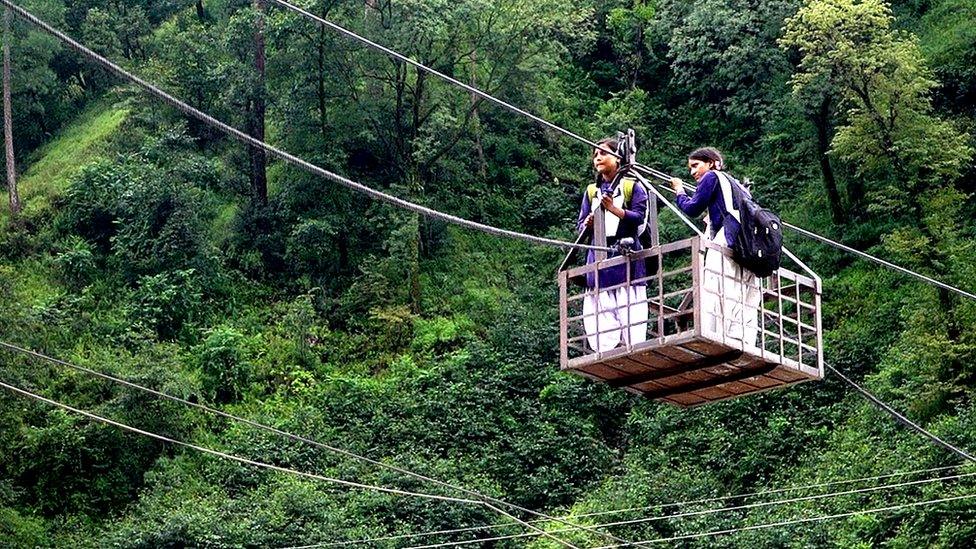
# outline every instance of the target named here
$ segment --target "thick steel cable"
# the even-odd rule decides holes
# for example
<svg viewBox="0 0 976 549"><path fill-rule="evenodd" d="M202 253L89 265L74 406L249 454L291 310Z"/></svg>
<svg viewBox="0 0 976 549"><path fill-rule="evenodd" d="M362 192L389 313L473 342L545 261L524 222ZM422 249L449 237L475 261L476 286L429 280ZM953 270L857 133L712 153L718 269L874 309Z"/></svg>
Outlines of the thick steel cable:
<svg viewBox="0 0 976 549"><path fill-rule="evenodd" d="M79 371L93 376L197 409L230 420L272 433L282 437L314 446L348 458L389 470L436 485L476 497L486 506L494 510L493 504L505 506L542 518L539 522L550 521L560 521L568 525L575 526L571 523L557 517L551 517L545 514L497 499L463 487L455 485L390 464L360 455L310 438L295 434L252 420L231 414L215 408L147 387L92 369L48 356L38 352L5 342L0 340L0 348L26 355L32 358ZM535 531L542 532L529 522L513 517L507 513L498 512ZM619 542L621 538L608 535ZM581 526L579 528L593 528Z"/></svg>
<svg viewBox="0 0 976 549"><path fill-rule="evenodd" d="M470 93L512 112L530 119L540 125L595 148L604 150L619 158L617 153L599 145L595 142L522 109L481 90L416 61L407 56L364 37L339 25L283 0L269 0L269 2L314 21L321 26L332 30L348 38L443 80Z"/></svg>
<svg viewBox="0 0 976 549"><path fill-rule="evenodd" d="M394 50L377 43L339 25L283 0L268 0L272 3L298 14L361 44L437 77L451 84L514 113L530 119L540 125L594 148L599 148L619 158L617 153L606 148L589 139L546 120L466 83L460 81ZM783 225L802 235L907 275L975 300L976 294L958 288L835 241L784 221ZM666 182L672 177L661 171L642 164L637 164L633 167L638 171ZM690 190L695 188L686 184Z"/></svg>
<svg viewBox="0 0 976 549"><path fill-rule="evenodd" d="M663 515L630 520L597 524L593 526L603 528L617 526L628 526L653 522L722 513L728 513L766 507L811 501L843 496L861 494L945 481L954 480L976 476L976 472L961 474L865 488L852 490L762 502L719 508L701 510L669 515ZM409 549L418 549L436 547L459 546L485 542L512 539L521 539L537 536L532 533L522 533L509 535L450 542L446 542L420 546L413 546ZM563 529L548 530L554 533L563 533ZM627 545L611 545L610 547L623 547Z"/></svg>
<svg viewBox="0 0 976 549"><path fill-rule="evenodd" d="M879 480L896 477L940 472L961 468L962 464L932 468L898 472L874 476L789 487L692 500L665 503L647 506L584 513L562 516L563 519L576 519L610 515L709 503L789 492ZM478 526L377 537L335 542L329 542L298 546L290 546L282 549L315 549L329 547L335 547L438 535L446 535L503 528L512 526L509 522ZM541 519L528 522L538 524L546 521Z"/></svg>
<svg viewBox="0 0 976 549"><path fill-rule="evenodd" d="M10 391L83 416L95 421L109 425L166 443L187 448L214 456L252 466L353 488L404 496L458 503L472 504L484 507L484 502L480 501L439 495L414 492L338 479L292 469L257 461L153 433L56 401L0 381L0 386Z"/></svg>
<svg viewBox="0 0 976 549"><path fill-rule="evenodd" d="M268 153L305 170L377 199L423 215L493 235L519 239L534 243L564 248L574 248L611 251L611 248L587 245L545 238L493 227L434 210L371 188L319 167L246 134L192 107L96 53L9 0L0 0L2 4L10 8L21 18L47 32L79 53L101 65L114 74L137 85L171 106L207 124L217 128L245 143L263 149ZM557 519L520 506L478 494L484 500L551 520ZM627 541L605 533L593 532L618 541ZM456 487L452 487L470 495L477 493Z"/></svg>
<svg viewBox="0 0 976 549"><path fill-rule="evenodd" d="M18 16L43 30L116 75L137 85L176 109L222 131L247 145L261 149L269 154L297 167L380 201L388 203L424 216L488 234L526 241L531 243L562 248L574 248L611 252L611 248L583 244L536 236L483 224L443 212L388 194L329 171L251 136L191 106L131 73L79 43L9 0L0 0L2 4L12 9Z"/></svg>
<svg viewBox="0 0 976 549"><path fill-rule="evenodd" d="M828 515L761 524L700 533L682 535L634 542L633 545L638 546L672 542L682 540L724 535L757 530L822 521L868 514L891 512L898 510L976 498L976 493L931 500L918 501L909 503L876 508ZM614 549L622 545L610 545L599 547L593 549Z"/></svg>
<svg viewBox="0 0 976 549"><path fill-rule="evenodd" d="M970 462L976 463L976 459L970 454L935 435L909 419L849 378L831 365L825 362L825 366L842 380L875 406L893 417L897 422L921 435L937 445L952 452L958 456Z"/></svg>

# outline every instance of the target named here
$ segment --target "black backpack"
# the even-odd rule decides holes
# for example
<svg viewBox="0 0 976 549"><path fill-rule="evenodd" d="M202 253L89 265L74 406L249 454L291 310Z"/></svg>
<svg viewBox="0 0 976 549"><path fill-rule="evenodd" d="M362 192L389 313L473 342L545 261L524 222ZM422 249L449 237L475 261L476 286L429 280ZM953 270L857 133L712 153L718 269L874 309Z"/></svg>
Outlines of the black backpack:
<svg viewBox="0 0 976 549"><path fill-rule="evenodd" d="M737 211L740 228L734 242L729 244L733 252L734 261L760 278L772 275L780 266L782 249L782 224L778 215L755 202L748 191L734 178L723 172L716 172L720 179L724 178L729 182L732 193L731 201L733 206ZM727 215L736 217L726 201Z"/></svg>

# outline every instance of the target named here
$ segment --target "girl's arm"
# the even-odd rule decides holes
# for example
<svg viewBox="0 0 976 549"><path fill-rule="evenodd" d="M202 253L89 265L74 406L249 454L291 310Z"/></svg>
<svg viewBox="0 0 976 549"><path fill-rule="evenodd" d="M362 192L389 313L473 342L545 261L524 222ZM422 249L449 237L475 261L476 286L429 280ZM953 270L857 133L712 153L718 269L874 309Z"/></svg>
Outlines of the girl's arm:
<svg viewBox="0 0 976 549"><path fill-rule="evenodd" d="M714 172L710 171L699 181L697 189L691 197L687 196L683 189L678 191L676 198L676 204L683 212L690 216L695 217L700 215L707 209L718 186L718 177Z"/></svg>
<svg viewBox="0 0 976 549"><path fill-rule="evenodd" d="M577 222L577 233L582 232L586 227L586 220L590 213L591 206L588 194L585 189L584 189L580 211Z"/></svg>

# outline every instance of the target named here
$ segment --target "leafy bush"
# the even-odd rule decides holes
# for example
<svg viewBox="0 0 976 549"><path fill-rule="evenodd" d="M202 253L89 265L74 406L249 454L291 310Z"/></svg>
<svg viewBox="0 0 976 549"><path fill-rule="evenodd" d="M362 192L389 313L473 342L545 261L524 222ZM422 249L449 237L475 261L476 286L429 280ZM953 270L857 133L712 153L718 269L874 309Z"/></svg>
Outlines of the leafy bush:
<svg viewBox="0 0 976 549"><path fill-rule="evenodd" d="M62 281L66 286L76 291L88 285L97 272L97 264L94 250L88 242L78 237L70 237L64 244L64 250L57 255L54 261Z"/></svg>
<svg viewBox="0 0 976 549"><path fill-rule="evenodd" d="M244 335L232 328L221 326L208 331L207 336L196 352L201 370L204 389L212 400L223 403L235 402L240 399L250 379L252 367L249 361L250 353L247 340Z"/></svg>
<svg viewBox="0 0 976 549"><path fill-rule="evenodd" d="M138 281L133 312L134 321L153 330L163 339L172 339L188 324L192 323L197 312L200 308L203 295L200 281L193 269L163 272L159 274L142 276Z"/></svg>

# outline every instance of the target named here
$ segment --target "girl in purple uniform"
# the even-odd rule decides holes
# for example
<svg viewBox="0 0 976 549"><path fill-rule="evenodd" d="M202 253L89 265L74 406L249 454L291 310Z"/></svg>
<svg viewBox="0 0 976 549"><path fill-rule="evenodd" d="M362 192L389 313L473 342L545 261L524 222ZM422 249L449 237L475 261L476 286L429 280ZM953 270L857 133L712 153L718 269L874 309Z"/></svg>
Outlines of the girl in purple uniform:
<svg viewBox="0 0 976 549"><path fill-rule="evenodd" d="M644 278L646 270L643 258L629 262L631 284L628 284L628 263L598 270L599 291L597 296L596 287L597 277L592 273L587 274L587 287L591 289L584 298L584 326L590 348L600 352L616 348L621 342L635 344L646 340L648 308ZM592 161L597 174L595 183L589 186L583 195L577 226L578 231L592 226L594 213L604 216L608 246L614 246L622 238L632 238L634 252L641 249L638 233L644 221L648 203L647 193L641 185L633 184L629 202L625 198L624 185L618 176L619 158L597 147L593 153ZM597 144L610 150L617 150L618 141L608 137ZM587 264L595 262L595 251L589 250L587 257ZM617 256L618 252L608 252L608 259Z"/></svg>
<svg viewBox="0 0 976 549"><path fill-rule="evenodd" d="M755 347L758 331L757 317L760 300L760 290L755 275L738 265L729 257L716 250L708 249L704 262L702 302L703 333L715 339L725 341L739 347ZM686 196L681 178L671 178L671 184L676 193L676 203L681 210L692 217L699 216L707 211L706 224L706 235L710 241L726 248L735 240L740 228L738 213L732 202L731 183L727 174L720 174L724 168L724 158L718 150L707 147L694 150L688 157L688 166L690 173L697 182L697 188L692 197Z"/></svg>

